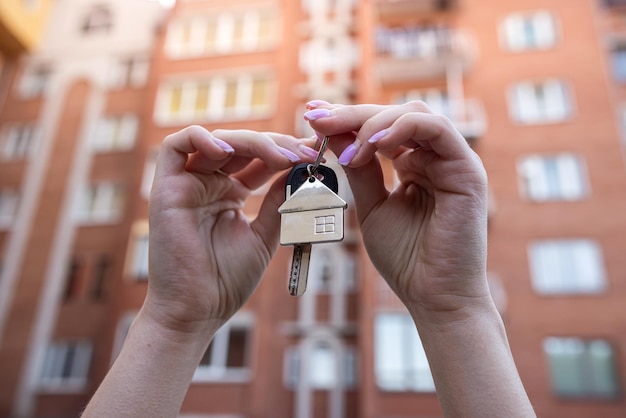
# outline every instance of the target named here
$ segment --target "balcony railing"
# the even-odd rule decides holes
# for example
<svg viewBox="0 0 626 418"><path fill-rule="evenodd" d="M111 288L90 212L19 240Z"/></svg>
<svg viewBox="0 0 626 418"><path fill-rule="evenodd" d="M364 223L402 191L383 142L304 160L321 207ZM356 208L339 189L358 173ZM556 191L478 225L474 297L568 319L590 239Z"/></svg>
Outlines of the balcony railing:
<svg viewBox="0 0 626 418"><path fill-rule="evenodd" d="M458 32L449 28L435 27L415 27L411 28L387 28L379 29L376 36L377 58L380 79L383 84L398 82L414 81L444 75L451 64L460 64L465 67L469 62L472 54L472 48L468 40Z"/></svg>
<svg viewBox="0 0 626 418"><path fill-rule="evenodd" d="M411 14L421 13L425 13L450 10L456 5L457 1L455 0L378 0L376 1L379 13L381 17Z"/></svg>

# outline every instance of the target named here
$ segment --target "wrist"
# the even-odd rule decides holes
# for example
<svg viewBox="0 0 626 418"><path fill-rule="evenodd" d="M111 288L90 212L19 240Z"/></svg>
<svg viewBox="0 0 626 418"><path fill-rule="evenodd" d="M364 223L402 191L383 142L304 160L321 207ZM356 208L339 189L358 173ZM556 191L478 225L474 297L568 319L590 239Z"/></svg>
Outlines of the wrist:
<svg viewBox="0 0 626 418"><path fill-rule="evenodd" d="M472 324L485 322L492 323L496 326L503 326L502 319L490 294L478 297L472 297L458 298L463 300L455 305L457 307L450 309L433 309L421 303L406 304L409 313L420 330L425 329L431 329L438 332L453 332L458 329L460 330L465 329Z"/></svg>

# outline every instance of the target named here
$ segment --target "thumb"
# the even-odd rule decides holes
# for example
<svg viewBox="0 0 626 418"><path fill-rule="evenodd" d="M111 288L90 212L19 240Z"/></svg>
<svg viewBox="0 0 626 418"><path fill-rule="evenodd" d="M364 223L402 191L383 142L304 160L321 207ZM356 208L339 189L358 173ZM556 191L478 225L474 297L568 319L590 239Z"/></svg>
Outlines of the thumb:
<svg viewBox="0 0 626 418"><path fill-rule="evenodd" d="M357 168L343 167L347 177L354 197L359 223L361 223L377 205L388 197L389 193L385 187L383 174L379 159L375 156L366 164Z"/></svg>

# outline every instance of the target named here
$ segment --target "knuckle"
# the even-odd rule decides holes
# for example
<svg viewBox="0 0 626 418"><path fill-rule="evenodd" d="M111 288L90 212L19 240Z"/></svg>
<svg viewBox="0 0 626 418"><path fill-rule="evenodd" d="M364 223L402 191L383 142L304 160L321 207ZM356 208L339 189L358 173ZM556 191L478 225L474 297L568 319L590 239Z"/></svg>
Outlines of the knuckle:
<svg viewBox="0 0 626 418"><path fill-rule="evenodd" d="M413 111L416 111L426 113L433 113L432 109L429 107L427 103L422 100L414 100L408 102L402 105L407 107Z"/></svg>

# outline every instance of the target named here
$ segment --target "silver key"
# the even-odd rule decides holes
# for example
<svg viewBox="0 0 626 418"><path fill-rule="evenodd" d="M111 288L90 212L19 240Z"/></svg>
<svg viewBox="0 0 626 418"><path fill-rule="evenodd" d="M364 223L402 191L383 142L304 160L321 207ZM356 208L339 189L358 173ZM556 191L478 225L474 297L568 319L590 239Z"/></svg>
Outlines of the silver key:
<svg viewBox="0 0 626 418"><path fill-rule="evenodd" d="M314 164L296 166L291 172L286 185L286 201L278 208L281 215L281 226L280 241L281 245L294 245L294 250L288 283L289 293L293 296L302 296L306 290L312 243L339 241L343 239L343 214L348 204L336 194L338 185L336 176L333 170L324 166L320 166L321 157L328 141L327 136L320 146L320 154ZM320 181L317 177L318 168L324 180Z"/></svg>
<svg viewBox="0 0 626 418"><path fill-rule="evenodd" d="M288 289L291 296L302 296L306 289L312 244L309 243L305 244L298 244L294 245L294 250L288 284Z"/></svg>

